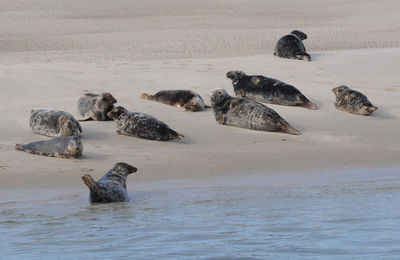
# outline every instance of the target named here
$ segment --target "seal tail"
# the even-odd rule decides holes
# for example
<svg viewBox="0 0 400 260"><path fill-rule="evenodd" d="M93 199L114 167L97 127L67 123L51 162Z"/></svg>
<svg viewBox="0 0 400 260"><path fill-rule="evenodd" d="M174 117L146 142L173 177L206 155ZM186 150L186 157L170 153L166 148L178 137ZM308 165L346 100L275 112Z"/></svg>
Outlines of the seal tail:
<svg viewBox="0 0 400 260"><path fill-rule="evenodd" d="M97 184L93 178L88 174L83 175L85 176L81 176L81 178L86 186L91 190L93 190L97 188Z"/></svg>
<svg viewBox="0 0 400 260"><path fill-rule="evenodd" d="M154 100L154 95L150 95L146 93L142 93L141 96L142 99Z"/></svg>
<svg viewBox="0 0 400 260"><path fill-rule="evenodd" d="M283 119L282 118L279 122L279 123L281 127L281 132L282 132L294 135L299 135L302 133L291 126L290 125L288 122Z"/></svg>
<svg viewBox="0 0 400 260"><path fill-rule="evenodd" d="M316 110L318 108L315 104L310 101L303 95L301 95L300 99L302 103L301 102L301 106L309 109Z"/></svg>
<svg viewBox="0 0 400 260"><path fill-rule="evenodd" d="M20 151L24 151L24 144L16 144L15 147L15 149Z"/></svg>
<svg viewBox="0 0 400 260"><path fill-rule="evenodd" d="M168 133L171 139L182 140L184 139L184 136L171 129L168 129Z"/></svg>

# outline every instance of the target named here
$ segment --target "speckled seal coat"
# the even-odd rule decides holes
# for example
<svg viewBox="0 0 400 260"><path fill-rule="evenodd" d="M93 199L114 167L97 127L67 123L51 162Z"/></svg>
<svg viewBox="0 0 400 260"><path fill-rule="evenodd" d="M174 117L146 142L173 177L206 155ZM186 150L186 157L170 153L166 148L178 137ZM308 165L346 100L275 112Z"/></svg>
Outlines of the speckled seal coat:
<svg viewBox="0 0 400 260"><path fill-rule="evenodd" d="M156 94L152 95L145 93L142 94L141 97L143 99L153 100L165 104L173 106L182 108L186 111L191 111L195 112L199 111L203 111L206 107L202 98L199 94L191 90L164 90L156 92Z"/></svg>
<svg viewBox="0 0 400 260"><path fill-rule="evenodd" d="M339 110L345 111L351 113L361 115L369 115L377 109L377 107L372 105L371 103L365 95L357 91L353 90L346 86L340 86L333 89L332 90L336 97L335 107Z"/></svg>
<svg viewBox="0 0 400 260"><path fill-rule="evenodd" d="M94 180L91 175L87 174L81 177L84 183L90 190L90 202L95 203L123 202L130 201L126 189L126 179L128 175L137 171L138 169L126 163L120 162L115 164L111 170L105 174L102 178L97 181Z"/></svg>
<svg viewBox="0 0 400 260"><path fill-rule="evenodd" d="M109 92L103 92L105 93L96 94L88 93L84 94L84 96L79 99L78 104L78 110L80 114L83 118L79 121L94 120L99 121L112 120L106 116L109 111L115 106L113 106L117 101Z"/></svg>
<svg viewBox="0 0 400 260"><path fill-rule="evenodd" d="M45 156L67 158L78 158L82 156L83 146L80 138L75 136L69 136L67 137L60 137L49 140L43 141L32 142L27 144L16 144L15 148L18 150L34 154Z"/></svg>
<svg viewBox="0 0 400 260"><path fill-rule="evenodd" d="M259 75L255 75L249 76L242 71L229 71L226 75L232 82L235 94L239 97L246 98L261 102L290 106L300 106L312 109L317 109L316 105L309 101L298 89L291 85L285 83L276 79L266 77Z"/></svg>
<svg viewBox="0 0 400 260"><path fill-rule="evenodd" d="M70 136L74 135L80 137L82 136L82 129L79 123L72 115L68 113L63 111L53 110L32 110L30 118L30 126L34 133L43 135L51 137Z"/></svg>
<svg viewBox="0 0 400 260"><path fill-rule="evenodd" d="M310 61L311 59L310 55L307 53L304 45L302 41L306 39L307 39L307 35L304 33L298 30L294 30L288 35L283 36L277 43L275 49L274 55L277 56L284 58L295 59L301 60Z"/></svg>
<svg viewBox="0 0 400 260"><path fill-rule="evenodd" d="M184 137L168 127L168 125L149 115L143 113L137 112L128 112L124 107L118 106L109 111L108 114L109 117L114 119L117 124L117 134L137 137L145 139L161 141L165 141L173 139L183 139Z"/></svg>
<svg viewBox="0 0 400 260"><path fill-rule="evenodd" d="M221 124L234 126L256 130L275 132L280 132L297 135L301 133L292 127L278 114L272 109L260 103L248 99L232 97L223 89L221 88L212 90L211 103L213 108L216 121Z"/></svg>

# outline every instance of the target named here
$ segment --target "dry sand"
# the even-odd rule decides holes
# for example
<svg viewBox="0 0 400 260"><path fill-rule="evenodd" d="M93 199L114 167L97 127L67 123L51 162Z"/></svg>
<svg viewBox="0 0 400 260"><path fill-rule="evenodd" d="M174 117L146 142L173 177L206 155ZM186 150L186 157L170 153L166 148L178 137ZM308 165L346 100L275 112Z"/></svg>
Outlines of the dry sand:
<svg viewBox="0 0 400 260"><path fill-rule="evenodd" d="M0 13L0 152L0 188L78 186L85 190L79 176L88 173L100 178L115 162L124 161L138 167L138 173L129 178L129 186L161 180L175 180L258 174L275 178L283 173L302 174L308 172L340 170L346 168L400 167L400 48L400 6L397 1L323 1L309 1L305 4L293 1L210 1L113 1L19 1L3 1ZM295 86L321 108L315 111L302 108L269 105L304 134L299 136L255 131L219 125L215 122L212 110L194 113L139 98L142 92L155 92L162 89L192 89L200 93L208 103L211 89L222 86L233 95L232 84L224 75L229 70L242 70L250 74L260 74L280 79ZM14 150L14 144L48 139L31 132L28 121L31 109L58 109L71 112L78 118L76 103L84 90L95 92L110 91L118 100L118 105L153 115L187 137L182 142L159 142L115 135L115 122L83 122L84 157L81 161L36 156ZM370 118L337 111L333 105L335 99L331 89L341 84L346 84L366 94L379 109ZM296 61L277 58L272 55L274 45L278 38L296 28L303 30L310 37L304 42L312 56L313 62Z"/></svg>

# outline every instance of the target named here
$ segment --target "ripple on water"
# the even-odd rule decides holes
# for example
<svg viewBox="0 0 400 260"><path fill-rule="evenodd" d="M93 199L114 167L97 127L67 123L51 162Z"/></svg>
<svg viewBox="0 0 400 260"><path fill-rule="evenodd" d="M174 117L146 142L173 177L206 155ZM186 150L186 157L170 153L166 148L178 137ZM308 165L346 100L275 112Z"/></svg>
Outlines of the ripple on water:
<svg viewBox="0 0 400 260"><path fill-rule="evenodd" d="M250 258L254 259L277 258L285 259L322 257L332 259L347 257L392 258L399 255L400 233L400 212L398 208L400 200L400 179L392 179L329 185L303 186L264 186L205 188L142 192L132 193L133 201L129 203L97 204L87 204L87 194L76 194L52 200L13 201L0 203L0 249L3 257L12 257L33 258L38 257L75 258L134 257L139 259L170 258L198 259L199 255L203 259L221 258L226 259Z"/></svg>

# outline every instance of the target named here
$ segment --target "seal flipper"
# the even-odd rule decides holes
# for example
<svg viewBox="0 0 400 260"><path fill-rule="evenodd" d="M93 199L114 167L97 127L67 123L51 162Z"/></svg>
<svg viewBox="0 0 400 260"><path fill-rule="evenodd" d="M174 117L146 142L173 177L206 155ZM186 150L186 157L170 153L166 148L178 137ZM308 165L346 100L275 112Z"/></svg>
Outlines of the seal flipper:
<svg viewBox="0 0 400 260"><path fill-rule="evenodd" d="M167 130L168 134L171 139L182 140L184 139L184 136L169 128Z"/></svg>
<svg viewBox="0 0 400 260"><path fill-rule="evenodd" d="M296 53L295 56L297 59L307 61L311 61L311 56L309 54L305 53Z"/></svg>
<svg viewBox="0 0 400 260"><path fill-rule="evenodd" d="M301 106L309 109L316 110L318 107L313 103L307 99L304 95L300 94L300 97L299 98L302 103L299 105Z"/></svg>
<svg viewBox="0 0 400 260"><path fill-rule="evenodd" d="M278 126L280 127L281 131L282 132L294 135L299 135L302 133L300 132L291 126L290 127L289 123L282 118L278 120Z"/></svg>
<svg viewBox="0 0 400 260"><path fill-rule="evenodd" d="M92 177L91 175L87 174L83 175L85 176L81 176L81 178L86 186L93 192L97 192L98 190L98 186L96 182Z"/></svg>

